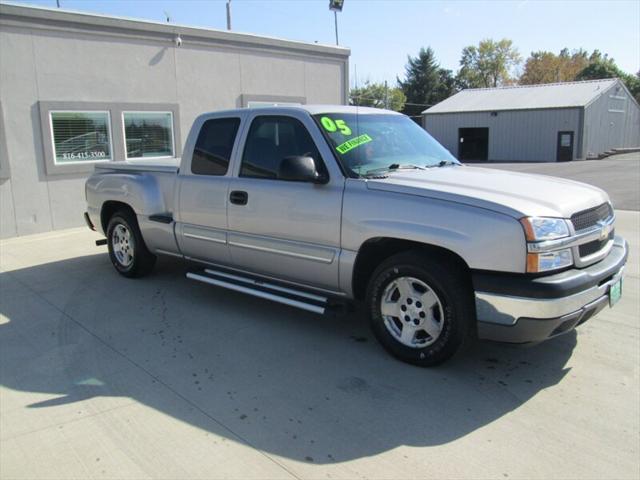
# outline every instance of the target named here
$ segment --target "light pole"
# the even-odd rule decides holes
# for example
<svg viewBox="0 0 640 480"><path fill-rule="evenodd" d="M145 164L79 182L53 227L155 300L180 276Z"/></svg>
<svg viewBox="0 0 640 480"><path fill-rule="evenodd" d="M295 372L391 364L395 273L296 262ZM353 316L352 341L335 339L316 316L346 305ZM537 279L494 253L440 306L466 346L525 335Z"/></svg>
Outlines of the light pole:
<svg viewBox="0 0 640 480"><path fill-rule="evenodd" d="M228 0L226 4L226 10L227 26L227 30L231 30L231 0Z"/></svg>
<svg viewBox="0 0 640 480"><path fill-rule="evenodd" d="M335 33L336 41L336 45L340 44L339 43L338 31L337 12L341 12L343 7L344 1L345 0L330 0L329 7L330 10L334 12Z"/></svg>

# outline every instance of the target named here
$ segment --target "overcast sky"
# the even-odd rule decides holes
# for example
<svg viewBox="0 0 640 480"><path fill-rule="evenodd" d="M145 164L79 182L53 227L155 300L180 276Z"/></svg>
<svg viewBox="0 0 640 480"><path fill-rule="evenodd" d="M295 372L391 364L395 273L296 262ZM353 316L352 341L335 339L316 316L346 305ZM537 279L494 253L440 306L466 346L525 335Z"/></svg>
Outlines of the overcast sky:
<svg viewBox="0 0 640 480"><path fill-rule="evenodd" d="M640 69L640 0L572 1L517 0L493 1L369 0L345 0L344 11L338 14L339 43L352 49L350 77L353 85L355 66L360 84L367 79L395 83L396 75L402 75L408 54L415 55L421 46L431 46L443 67L457 71L461 51L464 46L477 43L482 38L511 38L524 58L533 50L549 50L557 53L563 47L597 49L612 56L623 70L633 74ZM328 10L328 0L232 0L232 30L303 41L331 44L335 42L333 13ZM162 21L165 11L169 13L172 23L226 29L225 0L60 0L61 6L66 9ZM20 3L55 7L56 0L21 0Z"/></svg>

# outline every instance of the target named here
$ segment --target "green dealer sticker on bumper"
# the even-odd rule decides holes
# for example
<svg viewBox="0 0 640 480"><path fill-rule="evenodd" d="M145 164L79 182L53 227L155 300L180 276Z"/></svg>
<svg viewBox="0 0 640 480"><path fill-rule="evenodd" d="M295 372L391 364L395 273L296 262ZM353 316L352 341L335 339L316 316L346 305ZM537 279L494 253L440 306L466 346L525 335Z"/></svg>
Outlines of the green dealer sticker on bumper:
<svg viewBox="0 0 640 480"><path fill-rule="evenodd" d="M372 141L372 139L368 134L364 134L357 137L347 141L336 147L336 149L340 154L344 154L357 147Z"/></svg>

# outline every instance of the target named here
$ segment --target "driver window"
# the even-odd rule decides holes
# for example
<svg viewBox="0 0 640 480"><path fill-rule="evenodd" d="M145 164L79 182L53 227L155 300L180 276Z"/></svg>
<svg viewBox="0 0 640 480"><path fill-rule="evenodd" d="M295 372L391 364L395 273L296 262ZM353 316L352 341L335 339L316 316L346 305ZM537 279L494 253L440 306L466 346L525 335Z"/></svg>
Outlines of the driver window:
<svg viewBox="0 0 640 480"><path fill-rule="evenodd" d="M308 156L314 159L318 168L322 168L319 153L308 131L300 121L291 117L277 116L262 116L254 119L252 123L245 143L240 172L241 177L277 179L280 163L283 158L290 156Z"/></svg>

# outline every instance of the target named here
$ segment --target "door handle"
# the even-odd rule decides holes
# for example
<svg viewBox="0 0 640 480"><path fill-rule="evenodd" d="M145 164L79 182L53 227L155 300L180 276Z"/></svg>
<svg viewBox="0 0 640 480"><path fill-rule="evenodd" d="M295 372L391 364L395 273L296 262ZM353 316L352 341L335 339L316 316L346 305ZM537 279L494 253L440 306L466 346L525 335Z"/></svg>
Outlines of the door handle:
<svg viewBox="0 0 640 480"><path fill-rule="evenodd" d="M231 203L238 205L247 205L248 201L248 193L244 191L232 191L229 198Z"/></svg>

